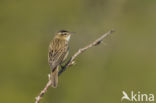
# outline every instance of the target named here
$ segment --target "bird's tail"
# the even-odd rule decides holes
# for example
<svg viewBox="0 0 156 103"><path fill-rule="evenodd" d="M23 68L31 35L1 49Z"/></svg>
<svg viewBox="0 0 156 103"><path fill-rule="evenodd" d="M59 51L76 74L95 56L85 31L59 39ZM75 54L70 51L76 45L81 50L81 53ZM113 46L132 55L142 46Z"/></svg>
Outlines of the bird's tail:
<svg viewBox="0 0 156 103"><path fill-rule="evenodd" d="M51 76L50 77L52 83L52 87L55 88L57 88L58 82L58 65L55 70L51 72Z"/></svg>

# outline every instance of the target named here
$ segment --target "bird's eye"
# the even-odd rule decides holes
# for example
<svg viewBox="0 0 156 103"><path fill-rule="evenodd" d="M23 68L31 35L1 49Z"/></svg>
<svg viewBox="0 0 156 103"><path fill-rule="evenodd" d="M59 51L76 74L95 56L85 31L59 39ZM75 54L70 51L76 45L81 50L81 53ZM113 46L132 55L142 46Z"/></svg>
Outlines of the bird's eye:
<svg viewBox="0 0 156 103"><path fill-rule="evenodd" d="M63 35L67 35L67 33L63 33Z"/></svg>

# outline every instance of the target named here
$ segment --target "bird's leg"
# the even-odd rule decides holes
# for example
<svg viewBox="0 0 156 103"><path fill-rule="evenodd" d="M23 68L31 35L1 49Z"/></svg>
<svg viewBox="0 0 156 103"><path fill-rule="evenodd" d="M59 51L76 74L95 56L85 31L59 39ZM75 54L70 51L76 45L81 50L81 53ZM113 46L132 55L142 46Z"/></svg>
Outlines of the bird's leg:
<svg viewBox="0 0 156 103"><path fill-rule="evenodd" d="M64 68L64 65L60 64L62 65L60 65L61 69Z"/></svg>
<svg viewBox="0 0 156 103"><path fill-rule="evenodd" d="M66 58L61 64L60 66L62 68L60 69L64 68L68 59Z"/></svg>

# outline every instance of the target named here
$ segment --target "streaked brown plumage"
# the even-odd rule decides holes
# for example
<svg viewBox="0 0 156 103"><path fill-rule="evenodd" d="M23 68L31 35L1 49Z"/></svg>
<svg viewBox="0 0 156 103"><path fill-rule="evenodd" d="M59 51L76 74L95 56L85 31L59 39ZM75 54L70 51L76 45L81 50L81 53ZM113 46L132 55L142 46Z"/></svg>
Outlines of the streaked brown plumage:
<svg viewBox="0 0 156 103"><path fill-rule="evenodd" d="M48 61L49 64L51 69L51 79L52 85L55 89L57 87L58 81L58 71L59 67L67 57L69 52L68 47L69 49L68 44L70 37L71 34L67 31L63 30L61 31L60 31L57 33L56 34L54 38L51 42L49 46Z"/></svg>

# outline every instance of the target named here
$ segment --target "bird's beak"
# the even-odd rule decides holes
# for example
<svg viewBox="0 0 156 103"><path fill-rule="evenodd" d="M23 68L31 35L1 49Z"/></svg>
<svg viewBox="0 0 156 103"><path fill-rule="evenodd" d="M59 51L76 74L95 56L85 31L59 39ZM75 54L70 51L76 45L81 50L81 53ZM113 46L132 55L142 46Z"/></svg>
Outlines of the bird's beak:
<svg viewBox="0 0 156 103"><path fill-rule="evenodd" d="M70 36L71 35L75 34L75 32L69 32Z"/></svg>

